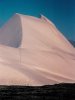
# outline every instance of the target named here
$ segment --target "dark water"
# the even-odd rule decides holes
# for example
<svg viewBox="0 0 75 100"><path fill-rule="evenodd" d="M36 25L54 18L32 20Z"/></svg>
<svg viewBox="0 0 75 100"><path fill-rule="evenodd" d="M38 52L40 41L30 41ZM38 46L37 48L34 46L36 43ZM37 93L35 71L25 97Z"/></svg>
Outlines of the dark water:
<svg viewBox="0 0 75 100"><path fill-rule="evenodd" d="M52 85L42 86L38 86L34 87L30 86L0 86L0 100L75 100L75 84L55 84L57 85Z"/></svg>

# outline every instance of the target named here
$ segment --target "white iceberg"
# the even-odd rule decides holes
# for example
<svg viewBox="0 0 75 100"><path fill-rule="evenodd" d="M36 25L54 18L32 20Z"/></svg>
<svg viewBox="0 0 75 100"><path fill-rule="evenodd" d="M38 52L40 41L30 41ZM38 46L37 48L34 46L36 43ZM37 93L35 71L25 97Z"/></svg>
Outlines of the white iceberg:
<svg viewBox="0 0 75 100"><path fill-rule="evenodd" d="M20 14L16 14L1 28L0 33L0 85L43 85L60 83L64 82L65 83L75 83L75 49L63 35L58 30L52 22L42 15L41 14L41 18L37 18Z"/></svg>

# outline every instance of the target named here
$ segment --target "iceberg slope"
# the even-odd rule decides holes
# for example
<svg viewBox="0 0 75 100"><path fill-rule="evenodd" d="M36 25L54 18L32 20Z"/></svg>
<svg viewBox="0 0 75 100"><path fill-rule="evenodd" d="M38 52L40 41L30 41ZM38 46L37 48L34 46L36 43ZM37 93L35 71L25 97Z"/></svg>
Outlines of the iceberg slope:
<svg viewBox="0 0 75 100"><path fill-rule="evenodd" d="M35 18L35 17L18 14L15 14L2 28L0 31L0 72L0 84L7 85L30 85L42 85L59 83L63 82L67 82L74 83L75 81L75 49L63 35L57 29L54 24L45 17L43 16L40 17L42 18Z"/></svg>

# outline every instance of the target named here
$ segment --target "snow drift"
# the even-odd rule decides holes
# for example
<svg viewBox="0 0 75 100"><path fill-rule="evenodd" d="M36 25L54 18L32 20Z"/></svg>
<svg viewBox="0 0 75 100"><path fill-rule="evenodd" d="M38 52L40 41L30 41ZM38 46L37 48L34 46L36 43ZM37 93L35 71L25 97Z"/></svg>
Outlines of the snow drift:
<svg viewBox="0 0 75 100"><path fill-rule="evenodd" d="M52 22L42 15L41 14L41 18L35 18L35 17L18 14L16 14L1 28L0 33L0 84L3 85L43 85L59 83L64 82L74 83L75 81L75 49L63 35L58 30Z"/></svg>

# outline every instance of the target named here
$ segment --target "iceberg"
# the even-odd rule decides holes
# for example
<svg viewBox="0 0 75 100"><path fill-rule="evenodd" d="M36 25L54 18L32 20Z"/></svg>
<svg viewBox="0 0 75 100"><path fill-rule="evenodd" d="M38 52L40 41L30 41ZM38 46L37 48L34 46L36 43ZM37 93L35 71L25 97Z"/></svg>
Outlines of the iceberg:
<svg viewBox="0 0 75 100"><path fill-rule="evenodd" d="M46 16L41 15L41 18L38 18L31 16L24 15L16 13L0 30L0 85L36 85L44 85L60 83L75 83L75 49L62 33L61 33L51 21L45 17Z"/></svg>

